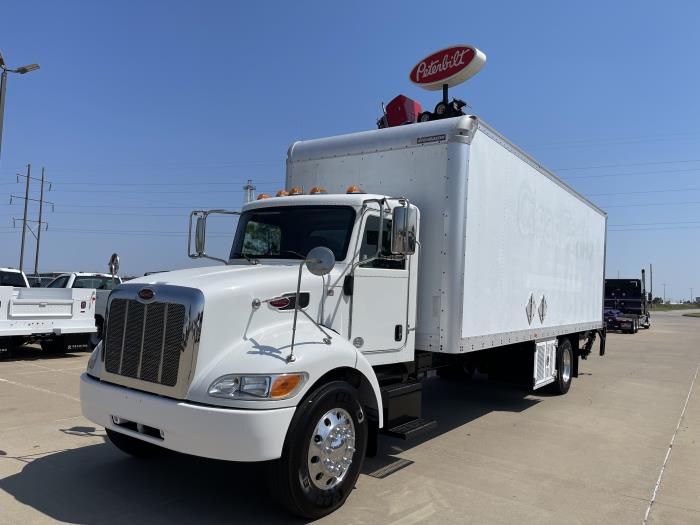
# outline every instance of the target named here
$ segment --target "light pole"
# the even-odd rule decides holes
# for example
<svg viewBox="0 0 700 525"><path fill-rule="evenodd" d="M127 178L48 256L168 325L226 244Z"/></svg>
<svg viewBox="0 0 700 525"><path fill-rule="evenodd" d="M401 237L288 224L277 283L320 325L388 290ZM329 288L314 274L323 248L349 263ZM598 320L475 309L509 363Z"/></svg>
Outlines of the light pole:
<svg viewBox="0 0 700 525"><path fill-rule="evenodd" d="M22 75L40 68L39 64L31 64L13 69L7 67L1 52L0 53L0 69L2 69L2 73L0 75L0 155L2 148L2 136L4 116L4 110L7 79L8 73L16 73Z"/></svg>

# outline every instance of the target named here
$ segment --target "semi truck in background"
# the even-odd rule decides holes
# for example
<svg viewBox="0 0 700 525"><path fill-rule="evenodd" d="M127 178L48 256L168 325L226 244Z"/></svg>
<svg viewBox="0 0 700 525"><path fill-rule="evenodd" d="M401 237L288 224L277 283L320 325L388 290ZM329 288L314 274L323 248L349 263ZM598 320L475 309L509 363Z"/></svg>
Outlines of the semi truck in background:
<svg viewBox="0 0 700 525"><path fill-rule="evenodd" d="M408 439L437 425L421 407L421 381L437 374L466 379L476 370L494 377L519 377L532 389L544 387L565 395L599 336L601 356L606 346L602 312L607 215L478 117L457 117L295 143L287 150L286 189L244 205L242 211L198 210L190 216L189 256L213 258L206 251L206 219L216 212L239 215L230 255L216 259L224 264L143 277L119 286L109 297L103 341L96 348L81 379L81 405L85 417L104 427L111 442L129 455L150 456L163 449L223 460L266 463L273 495L295 514L316 519L340 507L356 483L365 456L375 454L379 433Z"/></svg>
<svg viewBox="0 0 700 525"><path fill-rule="evenodd" d="M605 279L605 291L604 314L607 328L611 330L620 330L627 333L637 333L640 328L650 329L651 319L649 309L650 299L647 295L646 288L645 270L641 269L641 279Z"/></svg>

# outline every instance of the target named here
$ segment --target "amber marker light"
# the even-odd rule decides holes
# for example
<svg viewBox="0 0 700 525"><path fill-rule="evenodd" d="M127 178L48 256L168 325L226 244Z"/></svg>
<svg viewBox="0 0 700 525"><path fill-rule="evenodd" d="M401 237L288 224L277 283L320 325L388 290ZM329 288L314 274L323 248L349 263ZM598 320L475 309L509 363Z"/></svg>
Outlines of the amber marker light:
<svg viewBox="0 0 700 525"><path fill-rule="evenodd" d="M281 190L277 191L275 196L278 197L282 197L290 195L288 194L290 193L285 190Z"/></svg>
<svg viewBox="0 0 700 525"><path fill-rule="evenodd" d="M306 379L306 374L287 374L285 375L281 375L276 377L271 385L269 397L273 399L288 397L294 393L303 383Z"/></svg>
<svg viewBox="0 0 700 525"><path fill-rule="evenodd" d="M257 200L259 200L271 198L270 194L262 193L257 196Z"/></svg>
<svg viewBox="0 0 700 525"><path fill-rule="evenodd" d="M318 186L312 188L309 193L310 195L325 194L328 192L322 187Z"/></svg>
<svg viewBox="0 0 700 525"><path fill-rule="evenodd" d="M303 195L303 189L299 187L294 187L289 190L289 195L292 196L299 195Z"/></svg>
<svg viewBox="0 0 700 525"><path fill-rule="evenodd" d="M351 185L346 189L346 193L349 194L363 194L365 193L359 186L355 185Z"/></svg>

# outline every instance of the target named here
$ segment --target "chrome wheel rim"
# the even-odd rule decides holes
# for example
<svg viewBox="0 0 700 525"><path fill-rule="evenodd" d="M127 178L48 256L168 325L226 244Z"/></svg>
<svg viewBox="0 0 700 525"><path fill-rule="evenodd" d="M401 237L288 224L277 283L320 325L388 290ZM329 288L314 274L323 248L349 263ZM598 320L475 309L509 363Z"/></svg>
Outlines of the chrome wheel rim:
<svg viewBox="0 0 700 525"><path fill-rule="evenodd" d="M352 463L355 447L355 428L352 418L348 412L341 408L335 408L325 413L317 423L311 436L307 458L310 481L318 488L322 490L330 490L342 482Z"/></svg>
<svg viewBox="0 0 700 525"><path fill-rule="evenodd" d="M568 383L571 377L572 360L571 353L570 349L564 349L562 357L562 378L565 383Z"/></svg>

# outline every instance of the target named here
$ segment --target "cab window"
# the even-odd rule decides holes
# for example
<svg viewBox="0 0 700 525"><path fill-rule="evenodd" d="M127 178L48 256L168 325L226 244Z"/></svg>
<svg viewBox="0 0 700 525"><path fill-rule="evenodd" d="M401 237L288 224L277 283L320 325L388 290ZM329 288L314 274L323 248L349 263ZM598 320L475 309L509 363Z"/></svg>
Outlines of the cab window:
<svg viewBox="0 0 700 525"><path fill-rule="evenodd" d="M69 276L63 276L57 278L50 283L49 283L47 287L50 288L62 288L66 287L66 285L69 279Z"/></svg>
<svg viewBox="0 0 700 525"><path fill-rule="evenodd" d="M364 268L398 269L402 270L406 268L406 262L405 258L401 258L391 255L390 243L391 235L391 219L385 218L383 222L381 240L381 250L380 257L372 260L371 259L377 255L377 249L380 236L379 234L380 220L379 216L369 216L365 223L365 228L362 237L359 255L360 259L360 266ZM365 259L369 261L364 264Z"/></svg>

